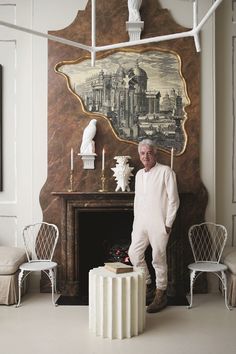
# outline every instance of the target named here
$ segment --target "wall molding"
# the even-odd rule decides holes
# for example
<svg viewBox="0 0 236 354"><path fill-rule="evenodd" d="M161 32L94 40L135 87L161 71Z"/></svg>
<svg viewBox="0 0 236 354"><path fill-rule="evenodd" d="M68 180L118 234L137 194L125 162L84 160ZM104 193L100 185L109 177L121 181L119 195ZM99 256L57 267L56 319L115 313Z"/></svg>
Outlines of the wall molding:
<svg viewBox="0 0 236 354"><path fill-rule="evenodd" d="M236 214L232 215L232 229L231 242L231 246L236 246L235 241L236 224L236 215L234 215Z"/></svg>
<svg viewBox="0 0 236 354"><path fill-rule="evenodd" d="M236 135L236 114L235 97L236 91L235 93L236 83L236 36L232 36L232 110L233 124L232 149L232 203L236 203L236 185L235 187L236 179L236 145L235 141Z"/></svg>
<svg viewBox="0 0 236 354"><path fill-rule="evenodd" d="M2 203L1 201L0 206L0 217L9 217L16 216L17 214L17 203L14 201L5 201Z"/></svg>

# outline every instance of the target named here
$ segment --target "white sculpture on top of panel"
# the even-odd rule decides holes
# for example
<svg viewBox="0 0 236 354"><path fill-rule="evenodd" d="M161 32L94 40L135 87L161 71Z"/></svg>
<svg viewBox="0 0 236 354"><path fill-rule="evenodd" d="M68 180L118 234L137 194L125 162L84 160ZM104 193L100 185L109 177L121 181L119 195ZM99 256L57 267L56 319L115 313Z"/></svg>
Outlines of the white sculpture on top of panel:
<svg viewBox="0 0 236 354"><path fill-rule="evenodd" d="M129 22L137 22L141 21L141 19L139 11L140 7L142 3L142 0L128 0L129 19Z"/></svg>
<svg viewBox="0 0 236 354"><path fill-rule="evenodd" d="M80 155L83 161L84 169L94 169L94 164L95 156L97 156L95 152L95 144L94 140L93 140L96 134L96 127L97 121L96 119L92 119L84 130L82 138L82 142L80 147L80 151L79 155Z"/></svg>
<svg viewBox="0 0 236 354"><path fill-rule="evenodd" d="M141 18L139 10L141 6L142 2L142 0L128 0L128 5L129 17L127 22L126 20L126 28L129 34L129 40L132 41L140 40L141 32L143 29L144 25L144 21L141 21Z"/></svg>
<svg viewBox="0 0 236 354"><path fill-rule="evenodd" d="M122 192L126 191L130 191L130 189L129 185L131 176L133 176L132 171L135 167L130 167L128 161L130 158L130 156L115 156L114 158L117 162L115 167L110 169L114 172L115 181L116 179L117 183L117 186L115 190L116 191L120 190L121 188Z"/></svg>
<svg viewBox="0 0 236 354"><path fill-rule="evenodd" d="M84 130L83 134L82 141L80 149L80 153L83 154L91 154L95 153L95 143L93 139L95 137L96 133L96 125L97 121L96 119L92 119Z"/></svg>

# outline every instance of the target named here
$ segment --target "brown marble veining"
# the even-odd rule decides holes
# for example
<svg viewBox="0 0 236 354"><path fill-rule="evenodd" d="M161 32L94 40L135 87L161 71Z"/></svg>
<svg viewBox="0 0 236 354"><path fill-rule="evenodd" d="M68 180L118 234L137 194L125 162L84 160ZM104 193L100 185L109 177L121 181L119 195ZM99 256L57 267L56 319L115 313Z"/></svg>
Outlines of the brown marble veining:
<svg viewBox="0 0 236 354"><path fill-rule="evenodd" d="M116 184L110 168L115 166L114 155L131 155L130 165L134 167L134 173L141 167L138 157L136 144L118 140L114 134L107 120L95 114L91 115L83 111L78 98L69 91L64 77L55 72L55 66L61 61L72 61L89 55L83 50L55 42L49 41L48 46L48 176L40 194L40 200L44 220L58 225L62 230L61 206L62 196L52 192L67 192L69 187L70 151L73 146L75 154L74 167L74 190L81 193L96 192L101 188L100 176L101 172L101 154L104 146L106 150L106 186L109 192L115 191ZM196 52L192 37L151 44L159 48L163 48L176 52L181 58L183 76L187 83L187 90L191 103L186 109L189 118L184 125L188 137L185 152L174 158L174 169L177 175L180 194L193 196L185 211L185 225L180 226L186 236L187 229L193 222L203 220L207 201L207 193L201 181L199 161L200 127L200 54ZM99 0L96 5L96 45L102 45L126 41L128 40L125 24L128 18L127 0ZM142 19L145 23L142 38L188 30L177 24L173 19L170 12L162 8L157 0L144 0L140 10ZM73 23L66 28L56 31L51 31L49 33L86 44L91 44L91 2L89 1L84 11L79 11ZM95 138L97 156L94 170L84 170L81 159L78 155L84 129L92 118L97 118L97 132ZM170 165L170 153L159 151L159 162ZM61 258L61 240L56 251L56 258L60 264ZM134 189L134 178L131 182L132 192Z"/></svg>

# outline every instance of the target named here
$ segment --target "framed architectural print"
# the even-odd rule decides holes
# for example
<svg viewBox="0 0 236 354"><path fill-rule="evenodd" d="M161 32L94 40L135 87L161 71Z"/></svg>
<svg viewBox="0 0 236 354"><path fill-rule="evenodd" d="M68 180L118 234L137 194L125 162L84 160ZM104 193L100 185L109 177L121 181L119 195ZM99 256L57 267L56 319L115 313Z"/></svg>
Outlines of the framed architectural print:
<svg viewBox="0 0 236 354"><path fill-rule="evenodd" d="M187 86L181 71L181 58L174 52L153 47L139 51L113 51L97 59L95 67L91 67L91 58L70 62L64 62L56 64L56 71L66 77L69 89L79 98L85 112L89 114L100 114L108 119L115 134L121 140L133 142L138 142L146 137L155 140L159 149L168 151L173 148L178 155L184 151L187 140L184 125L187 118L185 108L190 102L187 92Z"/></svg>

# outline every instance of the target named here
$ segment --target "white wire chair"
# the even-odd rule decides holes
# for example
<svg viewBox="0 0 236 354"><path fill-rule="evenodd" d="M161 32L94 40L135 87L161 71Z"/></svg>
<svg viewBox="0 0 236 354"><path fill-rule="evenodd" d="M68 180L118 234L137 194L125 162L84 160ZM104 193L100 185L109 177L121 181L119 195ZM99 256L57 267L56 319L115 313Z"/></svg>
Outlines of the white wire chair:
<svg viewBox="0 0 236 354"><path fill-rule="evenodd" d="M192 308L193 298L193 287L194 283L198 276L204 272L211 272L217 276L220 280L222 284L224 292L225 298L225 305L230 311L230 307L228 306L227 293L227 281L225 271L227 270L227 266L221 263L220 262L221 256L226 243L227 237L227 232L226 228L222 225L209 222L205 222L203 223L194 225L190 227L188 234L189 240L193 254L194 258L194 263L187 265L190 270L190 303L188 308Z"/></svg>
<svg viewBox="0 0 236 354"><path fill-rule="evenodd" d="M52 293L52 303L56 305L54 298L54 292L57 292L56 287L56 275L57 263L52 260L58 239L59 235L58 229L56 225L44 222L41 222L26 226L23 230L23 240L28 262L22 264L19 268L20 270L18 278L19 293L18 302L16 307L19 307L21 302L21 289L23 282L26 278L31 272L37 272L41 271L45 273L48 277L51 283Z"/></svg>

